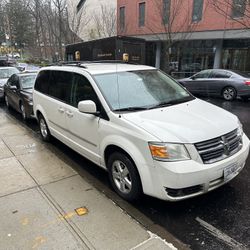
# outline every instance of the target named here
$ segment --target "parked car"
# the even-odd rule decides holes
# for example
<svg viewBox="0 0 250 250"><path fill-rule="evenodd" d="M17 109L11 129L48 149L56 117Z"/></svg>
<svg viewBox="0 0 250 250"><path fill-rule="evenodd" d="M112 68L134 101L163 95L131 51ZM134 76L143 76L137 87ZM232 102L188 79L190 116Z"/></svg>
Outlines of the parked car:
<svg viewBox="0 0 250 250"><path fill-rule="evenodd" d="M236 97L240 97L246 101L250 96L250 76L244 73L236 71L217 69L212 69L210 70L204 70L188 78L182 79L177 80L192 93L195 95L213 96L222 97L228 101L233 101Z"/></svg>
<svg viewBox="0 0 250 250"><path fill-rule="evenodd" d="M41 68L39 67L31 64L23 63L18 63L16 67L22 72L27 72L31 73L34 72L32 73L39 72L37 71Z"/></svg>
<svg viewBox="0 0 250 250"><path fill-rule="evenodd" d="M21 74L16 74L12 75L4 86L5 100L7 107L11 107L22 114L22 118L25 120L32 117L33 113L33 98L32 94L35 81L36 75L35 73L19 73Z"/></svg>
<svg viewBox="0 0 250 250"><path fill-rule="evenodd" d="M0 56L0 67L7 66L15 66L16 64L16 60L8 57L9 56Z"/></svg>
<svg viewBox="0 0 250 250"><path fill-rule="evenodd" d="M14 67L0 67L0 98L1 100L4 96L4 86L9 78L12 74L19 73L19 70Z"/></svg>
<svg viewBox="0 0 250 250"><path fill-rule="evenodd" d="M52 135L57 138L82 155L108 171L111 183L115 191L123 198L129 200L137 199L143 193L165 200L176 201L206 193L228 182L236 176L243 168L249 152L249 140L243 132L241 123L236 116L218 107L194 97L175 81L157 69L148 66L111 63L80 63L74 65L45 67L40 70L36 79L33 95L34 109L34 114L38 121L43 141L49 141Z"/></svg>

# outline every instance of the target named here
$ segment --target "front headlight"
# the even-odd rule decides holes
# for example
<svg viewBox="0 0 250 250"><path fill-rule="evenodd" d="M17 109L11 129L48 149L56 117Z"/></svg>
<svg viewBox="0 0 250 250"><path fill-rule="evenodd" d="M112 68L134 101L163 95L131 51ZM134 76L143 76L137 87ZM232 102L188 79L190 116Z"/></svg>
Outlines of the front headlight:
<svg viewBox="0 0 250 250"><path fill-rule="evenodd" d="M160 161L180 161L189 160L190 158L190 156L186 148L183 144L167 143L149 142L149 148L153 159Z"/></svg>
<svg viewBox="0 0 250 250"><path fill-rule="evenodd" d="M238 121L238 127L237 132L238 136L243 136L243 126L240 121L239 119Z"/></svg>

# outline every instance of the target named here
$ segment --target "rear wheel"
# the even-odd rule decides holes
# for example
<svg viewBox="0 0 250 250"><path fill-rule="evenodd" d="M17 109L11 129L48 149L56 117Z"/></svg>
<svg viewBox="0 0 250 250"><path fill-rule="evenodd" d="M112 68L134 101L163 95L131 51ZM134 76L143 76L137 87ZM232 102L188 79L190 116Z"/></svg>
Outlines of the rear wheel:
<svg viewBox="0 0 250 250"><path fill-rule="evenodd" d="M137 199L141 196L142 192L142 190L140 178L139 174L133 162L126 154L118 152L115 152L109 157L108 162L108 168L110 181L115 191L123 198L129 201L132 201Z"/></svg>
<svg viewBox="0 0 250 250"><path fill-rule="evenodd" d="M39 123L39 127L41 135L43 140L48 142L49 140L50 142L51 136L49 129L45 120L43 116L41 115L39 115L38 119Z"/></svg>
<svg viewBox="0 0 250 250"><path fill-rule="evenodd" d="M225 87L222 92L222 95L225 100L230 101L234 100L236 98L237 94L236 90L235 89L235 88L228 86L229 87Z"/></svg>

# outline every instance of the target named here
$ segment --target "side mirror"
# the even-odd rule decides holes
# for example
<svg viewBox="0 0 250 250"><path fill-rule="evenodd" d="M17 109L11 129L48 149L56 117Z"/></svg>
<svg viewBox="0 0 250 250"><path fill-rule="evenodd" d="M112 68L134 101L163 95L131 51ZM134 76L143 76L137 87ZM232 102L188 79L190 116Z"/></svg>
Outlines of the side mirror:
<svg viewBox="0 0 250 250"><path fill-rule="evenodd" d="M96 107L96 105L93 101L89 100L84 100L86 101L80 101L78 104L78 108L79 112L91 114L95 114L94 115L98 114Z"/></svg>

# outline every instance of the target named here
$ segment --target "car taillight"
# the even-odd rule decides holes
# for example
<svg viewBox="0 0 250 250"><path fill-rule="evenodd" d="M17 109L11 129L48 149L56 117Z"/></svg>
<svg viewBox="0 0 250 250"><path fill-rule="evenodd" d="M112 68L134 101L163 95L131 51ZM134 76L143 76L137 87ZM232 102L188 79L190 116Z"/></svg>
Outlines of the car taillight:
<svg viewBox="0 0 250 250"><path fill-rule="evenodd" d="M246 80L245 82L245 86L246 85L250 86L250 80Z"/></svg>

